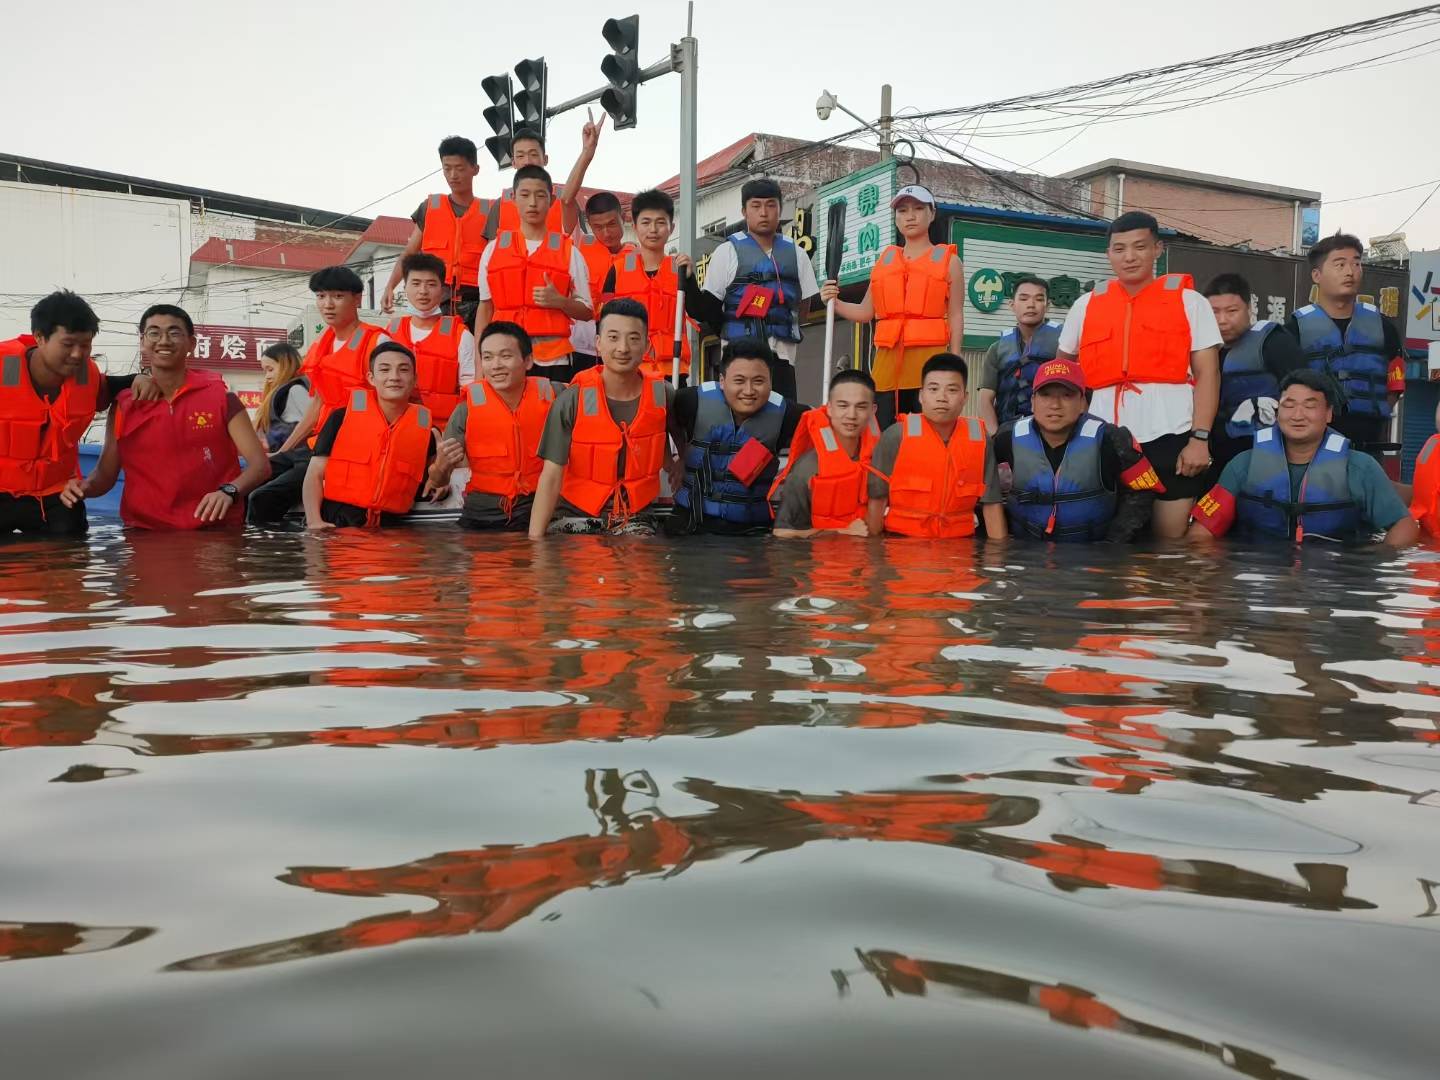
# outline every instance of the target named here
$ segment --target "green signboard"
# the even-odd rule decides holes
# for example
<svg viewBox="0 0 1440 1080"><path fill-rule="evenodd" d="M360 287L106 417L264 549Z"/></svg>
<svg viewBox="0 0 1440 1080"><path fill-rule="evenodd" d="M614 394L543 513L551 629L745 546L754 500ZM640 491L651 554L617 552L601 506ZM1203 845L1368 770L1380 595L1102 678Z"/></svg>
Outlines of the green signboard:
<svg viewBox="0 0 1440 1080"><path fill-rule="evenodd" d="M835 240L843 246L839 281L841 285L868 281L871 269L883 249L894 242L895 233L890 203L897 189L896 164L892 161L879 163L817 189L813 211L817 277L823 277L831 238L828 234L829 207L838 200L846 204L845 233Z"/></svg>

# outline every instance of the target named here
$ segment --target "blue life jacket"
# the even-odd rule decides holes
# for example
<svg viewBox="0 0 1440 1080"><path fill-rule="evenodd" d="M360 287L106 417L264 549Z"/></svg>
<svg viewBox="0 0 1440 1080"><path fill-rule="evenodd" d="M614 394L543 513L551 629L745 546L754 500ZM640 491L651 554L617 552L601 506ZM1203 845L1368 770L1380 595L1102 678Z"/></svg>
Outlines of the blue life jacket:
<svg viewBox="0 0 1440 1080"><path fill-rule="evenodd" d="M1048 321L1036 327L1028 347L1023 344L1018 328L1013 328L996 342L998 369L995 406L998 422L1002 424L1032 415L1031 390L1035 372L1039 365L1054 358L1058 351L1059 337L1062 324Z"/></svg>
<svg viewBox="0 0 1440 1080"><path fill-rule="evenodd" d="M1270 334L1278 329L1277 323L1262 321L1254 324L1234 345L1229 347L1222 359L1219 416L1224 421L1226 434L1233 438L1252 437L1259 426L1258 417L1249 421L1236 422L1231 419L1236 411L1245 401L1266 398L1279 399L1279 382L1265 367L1263 356L1264 345Z"/></svg>
<svg viewBox="0 0 1440 1080"><path fill-rule="evenodd" d="M684 484L674 495L676 504L688 509L698 504L703 516L741 525L769 526L773 520L767 497L779 467L779 442L786 410L785 399L773 391L760 411L738 425L718 383L706 382L699 387L694 437L687 446L684 462L686 470ZM758 439L775 458L753 484L746 486L728 472L730 461L750 439Z"/></svg>
<svg viewBox="0 0 1440 1080"><path fill-rule="evenodd" d="M1314 536L1341 541L1360 539L1361 514L1350 493L1347 475L1352 444L1342 435L1329 428L1318 450L1307 468L1298 493L1291 492L1289 467L1283 439L1277 427L1264 427L1256 433L1245 480L1237 496L1236 534L1240 539L1293 541Z"/></svg>
<svg viewBox="0 0 1440 1080"><path fill-rule="evenodd" d="M1012 486L1006 505L1011 531L1017 536L1062 542L1089 542L1103 540L1118 505L1117 491L1105 488L1102 470L1102 449L1107 423L1089 414L1081 415L1058 470L1052 469L1042 437L1030 416L1015 422L1011 434Z"/></svg>
<svg viewBox="0 0 1440 1080"><path fill-rule="evenodd" d="M1392 414L1387 394L1389 356L1385 356L1384 327L1382 316L1374 305L1358 302L1343 338L1333 320L1317 305L1308 305L1295 311L1301 349L1306 367L1326 373L1335 379L1343 395L1349 413L1360 416L1385 418Z"/></svg>
<svg viewBox="0 0 1440 1080"><path fill-rule="evenodd" d="M802 340L799 317L800 303L799 250L793 242L778 234L774 236L772 254L766 254L748 232L734 235L727 240L736 248L737 268L735 276L725 293L724 302L725 321L722 327L722 336L726 342L744 337L769 337L797 343ZM775 296L764 319L737 317L742 295L751 284L770 289Z"/></svg>
<svg viewBox="0 0 1440 1080"><path fill-rule="evenodd" d="M308 391L310 387L309 378L301 376L293 379L278 387L271 400L270 419L265 435L268 453L276 453L296 427L299 422L284 422L279 417L284 412L290 391L297 385Z"/></svg>

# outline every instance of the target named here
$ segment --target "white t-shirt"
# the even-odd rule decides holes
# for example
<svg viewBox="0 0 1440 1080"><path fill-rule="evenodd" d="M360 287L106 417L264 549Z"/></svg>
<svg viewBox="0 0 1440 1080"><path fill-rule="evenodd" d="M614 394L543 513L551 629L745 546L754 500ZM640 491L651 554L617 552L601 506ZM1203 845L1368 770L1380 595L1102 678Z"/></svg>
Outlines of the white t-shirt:
<svg viewBox="0 0 1440 1080"><path fill-rule="evenodd" d="M727 240L714 250L706 267L703 290L723 300L727 290L734 279L738 269L738 257L735 245ZM797 250L797 258L800 295L802 301L818 295L819 287L811 261L803 251ZM770 337L768 343L777 356L793 363L797 348L796 343Z"/></svg>
<svg viewBox="0 0 1440 1080"><path fill-rule="evenodd" d="M572 280L572 297L588 305L592 304L588 267L578 246L572 246L570 261L570 273ZM488 270L491 256L499 244L492 242L486 246L478 268L478 295L481 300L491 300L491 294L488 279ZM549 361L535 361L537 367L552 366L569 362L568 357ZM527 252L533 256L543 241L526 239ZM575 323L572 319L572 349L575 348L573 334Z"/></svg>
<svg viewBox="0 0 1440 1080"><path fill-rule="evenodd" d="M459 380L462 387L475 380L475 338L468 329L463 329L458 351ZM412 321L410 328L411 340L417 344L425 339L439 325L438 321L430 328L421 328Z"/></svg>
<svg viewBox="0 0 1440 1080"><path fill-rule="evenodd" d="M1090 411L1093 415L1128 428L1137 441L1145 443L1165 435L1188 433L1192 428L1194 390L1191 384L1137 383L1118 397L1119 387L1100 388L1093 392ZM1209 302L1198 292L1186 289L1183 293L1184 309L1191 329L1191 353L1221 345L1222 338ZM1078 355L1085 315L1092 293L1084 293L1069 311L1059 337L1058 351L1073 356Z"/></svg>

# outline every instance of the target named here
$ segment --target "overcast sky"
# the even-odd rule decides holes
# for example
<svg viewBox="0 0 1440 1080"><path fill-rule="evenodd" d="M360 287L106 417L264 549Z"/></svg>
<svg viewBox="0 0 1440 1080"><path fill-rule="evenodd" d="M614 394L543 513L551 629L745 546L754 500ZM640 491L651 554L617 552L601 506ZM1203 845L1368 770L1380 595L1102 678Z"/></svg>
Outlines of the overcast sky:
<svg viewBox="0 0 1440 1080"><path fill-rule="evenodd" d="M603 19L639 12L642 62L654 62L685 32L681 0L531 3L435 1L422 6L358 0L337 4L271 0L240 3L75 0L62 8L31 3L7 9L9 106L0 120L0 151L345 212L408 214L428 189L439 137L453 132L483 139L481 77L538 54L549 59L552 103L599 86ZM838 115L819 122L813 103L823 87L868 120L879 114L879 84L893 83L896 111L972 104L1268 42L1416 5L1318 0L1258 0L1240 5L1148 5L1133 17L1075 2L902 5L833 0L830 4L698 0L694 26L700 45L700 156L711 153L752 130L819 138L854 125ZM1024 163L1051 153L1037 169L1053 173L1116 156L1319 191L1328 201L1440 180L1430 96L1440 77L1440 54L1158 118L1093 127L1062 147L1072 133L988 140L982 127L973 147ZM679 78L668 76L641 88L638 129L606 133L588 184L635 190L677 172ZM1388 232L1419 205L1428 187L1326 208L1321 228L1372 236ZM563 177L578 141L584 110L551 121L552 168ZM1439 194L1405 228L1412 249L1440 247ZM482 149L482 193L502 183Z"/></svg>

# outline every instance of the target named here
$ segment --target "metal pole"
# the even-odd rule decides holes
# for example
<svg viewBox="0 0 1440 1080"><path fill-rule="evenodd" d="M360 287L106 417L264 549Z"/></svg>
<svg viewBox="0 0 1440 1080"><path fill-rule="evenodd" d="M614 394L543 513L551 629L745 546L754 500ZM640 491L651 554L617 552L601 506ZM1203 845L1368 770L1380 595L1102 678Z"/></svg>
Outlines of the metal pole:
<svg viewBox="0 0 1440 1080"><path fill-rule="evenodd" d="M880 139L879 146L879 156L882 161L889 160L893 157L892 124L892 88L890 84L883 84L881 90L881 114L879 120Z"/></svg>
<svg viewBox="0 0 1440 1080"><path fill-rule="evenodd" d="M831 300L826 306L825 338L824 345L824 360L822 367L821 405L828 404L828 390L833 364L833 350L835 327L835 301Z"/></svg>
<svg viewBox="0 0 1440 1080"><path fill-rule="evenodd" d="M693 260L698 229L696 197L698 148L697 129L697 109L698 43L693 34L693 0L688 5L686 36L680 42L680 74L681 80L679 194L680 251ZM681 332L688 335L688 329L677 319ZM677 295L677 307L683 307L683 295ZM675 367L678 385L678 352Z"/></svg>

